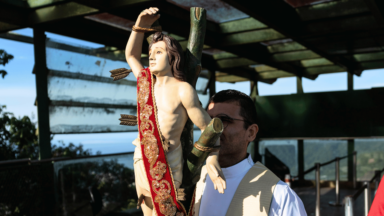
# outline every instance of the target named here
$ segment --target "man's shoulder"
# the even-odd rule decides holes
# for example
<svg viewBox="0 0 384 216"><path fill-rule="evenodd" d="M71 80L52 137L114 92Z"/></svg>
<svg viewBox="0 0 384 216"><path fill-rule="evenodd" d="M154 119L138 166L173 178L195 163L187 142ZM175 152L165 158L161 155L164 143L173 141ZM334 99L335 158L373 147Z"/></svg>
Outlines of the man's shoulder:
<svg viewBox="0 0 384 216"><path fill-rule="evenodd" d="M248 172L252 172L248 174L256 175L260 175L262 172L264 177L266 175L270 178L267 178L276 182L279 182L280 180L273 172L261 163L259 162L255 162Z"/></svg>
<svg viewBox="0 0 384 216"><path fill-rule="evenodd" d="M278 192L279 193L274 193L274 196L277 195L287 196L289 192L293 191L292 190L286 183L280 180L281 181L278 181L275 187L274 192Z"/></svg>
<svg viewBox="0 0 384 216"><path fill-rule="evenodd" d="M296 215L305 216L307 215L303 204L299 196L285 183L281 181L279 181L276 185L276 186L273 193L273 197L269 214L269 216L286 215Z"/></svg>

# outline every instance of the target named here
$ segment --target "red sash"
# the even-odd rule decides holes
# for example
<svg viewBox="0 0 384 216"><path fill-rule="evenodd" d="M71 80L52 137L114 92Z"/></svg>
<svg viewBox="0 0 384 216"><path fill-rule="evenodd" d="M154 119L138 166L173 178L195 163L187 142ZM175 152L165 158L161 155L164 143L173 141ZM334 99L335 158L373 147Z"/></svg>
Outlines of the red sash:
<svg viewBox="0 0 384 216"><path fill-rule="evenodd" d="M169 167L163 147L160 131L157 118L157 109L154 96L153 77L148 68L146 68L139 73L137 81L137 99L138 121L142 156L147 177L149 184L153 204L158 216L169 216L173 215L180 216L186 216L187 214L183 205L176 200L176 192L170 167Z"/></svg>

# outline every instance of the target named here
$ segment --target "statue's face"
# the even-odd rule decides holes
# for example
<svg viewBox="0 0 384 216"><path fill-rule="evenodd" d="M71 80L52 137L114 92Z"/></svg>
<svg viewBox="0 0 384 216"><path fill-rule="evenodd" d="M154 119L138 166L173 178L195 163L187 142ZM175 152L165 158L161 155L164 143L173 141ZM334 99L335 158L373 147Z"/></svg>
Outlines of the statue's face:
<svg viewBox="0 0 384 216"><path fill-rule="evenodd" d="M154 43L149 51L149 62L150 66L149 67L152 74L157 75L164 75L167 73L172 73L171 70L171 65L169 64L169 60L168 55L166 50L166 46L165 42L161 41L157 41L159 42Z"/></svg>

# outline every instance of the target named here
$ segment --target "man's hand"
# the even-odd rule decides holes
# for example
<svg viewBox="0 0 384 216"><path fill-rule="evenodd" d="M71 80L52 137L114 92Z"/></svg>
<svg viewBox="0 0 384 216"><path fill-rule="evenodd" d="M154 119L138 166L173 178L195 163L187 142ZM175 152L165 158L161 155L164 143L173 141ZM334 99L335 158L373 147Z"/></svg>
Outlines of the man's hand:
<svg viewBox="0 0 384 216"><path fill-rule="evenodd" d="M151 8L145 10L140 13L140 15L139 15L135 25L136 26L144 28L150 28L155 21L160 18L160 14L155 15L159 10L159 9L155 7L151 7Z"/></svg>
<svg viewBox="0 0 384 216"><path fill-rule="evenodd" d="M206 161L206 163L207 171L214 185L214 189L217 190L218 190L219 193L224 194L224 190L226 189L226 183L225 178L218 162L218 156L219 158L218 152L212 152L208 157Z"/></svg>

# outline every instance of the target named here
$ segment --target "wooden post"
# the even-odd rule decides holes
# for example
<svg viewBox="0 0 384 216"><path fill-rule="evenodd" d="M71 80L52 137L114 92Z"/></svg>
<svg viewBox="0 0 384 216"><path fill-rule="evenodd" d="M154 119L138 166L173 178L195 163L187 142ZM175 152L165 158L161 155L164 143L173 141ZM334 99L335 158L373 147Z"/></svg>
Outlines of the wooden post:
<svg viewBox="0 0 384 216"><path fill-rule="evenodd" d="M251 83L251 90L250 96L255 102L256 100L256 96L259 96L258 85L258 81L256 80L254 81L249 82Z"/></svg>
<svg viewBox="0 0 384 216"><path fill-rule="evenodd" d="M297 76L297 94L303 94L304 93L302 83L302 77L301 76Z"/></svg>
<svg viewBox="0 0 384 216"><path fill-rule="evenodd" d="M36 78L37 107L38 125L39 156L39 159L51 158L50 130L49 117L49 107L48 88L48 84L47 75L48 71L46 63L46 47L45 45L46 41L46 37L43 30L33 28L34 42L34 51L35 63L34 70Z"/></svg>
<svg viewBox="0 0 384 216"><path fill-rule="evenodd" d="M190 10L190 33L188 41L187 48L184 54L185 56L185 71L188 84L189 83L195 88L196 83L199 75L201 71L201 61L202 51L204 43L206 24L206 10L202 8L196 7L191 7ZM181 135L181 141L183 148L183 158L186 159L191 152L193 148L193 125L192 120L188 119L183 131ZM187 187L196 183L193 177L200 174L201 169L198 169L196 173L191 173L185 159L184 161L183 180L182 186Z"/></svg>
<svg viewBox="0 0 384 216"><path fill-rule="evenodd" d="M298 156L297 154L298 160L298 174L299 180L304 180L304 141L302 140L298 140ZM302 83L302 77L300 76L295 77L297 78L297 94L302 94L304 93Z"/></svg>
<svg viewBox="0 0 384 216"><path fill-rule="evenodd" d="M209 91L210 99L216 92L216 76L215 71L209 71L210 79L209 87Z"/></svg>
<svg viewBox="0 0 384 216"><path fill-rule="evenodd" d="M353 163L353 155L349 155L351 156L348 156L348 181L352 182L353 180L353 172L354 174L353 168L354 164ZM352 154L355 150L355 146L354 139L350 139L349 141L348 139L348 154Z"/></svg>
<svg viewBox="0 0 384 216"><path fill-rule="evenodd" d="M254 154L253 158L254 162L262 162L262 157L259 152L259 141L261 141L257 138L253 141L254 145L253 147L254 149Z"/></svg>
<svg viewBox="0 0 384 216"><path fill-rule="evenodd" d="M254 141L249 144L249 145L253 145L251 149L253 150L252 157L253 161L255 162L260 161L258 162L262 162L262 157L259 152L259 140L257 137ZM256 104L256 97L259 96L258 86L258 82L256 78L255 80L251 81L250 84L250 96Z"/></svg>
<svg viewBox="0 0 384 216"><path fill-rule="evenodd" d="M347 72L348 76L348 91L353 91L353 90L354 81L353 83L354 79L353 75L354 77L353 73Z"/></svg>
<svg viewBox="0 0 384 216"><path fill-rule="evenodd" d="M298 174L299 180L304 180L304 147L303 143L304 144L303 140L298 140L298 146L297 144L298 150Z"/></svg>

